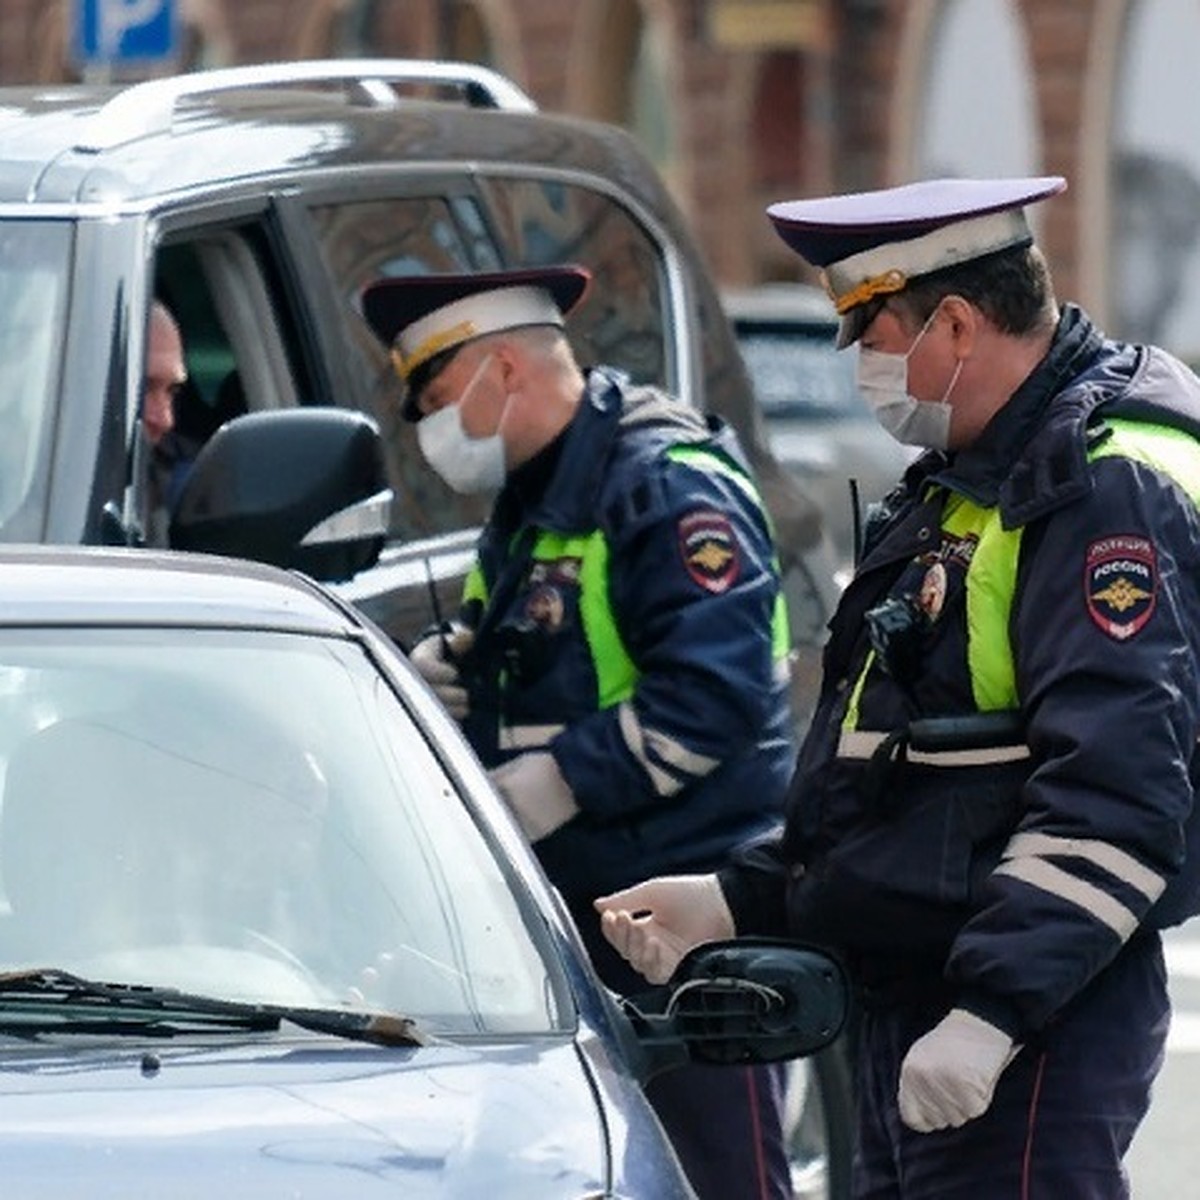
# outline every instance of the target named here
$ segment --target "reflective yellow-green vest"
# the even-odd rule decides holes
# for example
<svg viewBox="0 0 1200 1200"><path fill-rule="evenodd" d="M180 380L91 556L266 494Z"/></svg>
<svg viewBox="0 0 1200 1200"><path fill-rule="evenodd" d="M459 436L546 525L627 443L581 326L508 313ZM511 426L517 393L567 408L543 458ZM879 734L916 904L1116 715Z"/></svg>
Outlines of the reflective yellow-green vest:
<svg viewBox="0 0 1200 1200"><path fill-rule="evenodd" d="M955 538L973 537L977 544L966 573L967 662L976 709L981 712L1019 709L1010 627L1023 528L1003 529L998 507L983 507L956 493L948 498L943 514L943 532ZM1096 440L1088 455L1090 460L1118 455L1148 464L1172 478L1200 508L1200 441L1186 432L1166 426L1112 417L1104 422L1110 436ZM843 722L843 731L857 730L859 719L858 701L874 657L872 653L861 671Z"/></svg>
<svg viewBox="0 0 1200 1200"><path fill-rule="evenodd" d="M632 695L640 675L622 639L611 605L608 584L609 547L602 528L582 534L565 534L540 529L530 555L534 561L552 562L566 558L578 559L581 565L579 609L585 638L597 679L596 707L599 711L617 705ZM714 472L732 481L770 518L753 481L724 454L698 446L680 445L667 450L668 457L701 470ZM785 600L781 590L775 601L772 623L772 651L776 662L787 658L790 648L790 634ZM463 604L475 601L486 606L489 592L480 564L477 560L464 583Z"/></svg>

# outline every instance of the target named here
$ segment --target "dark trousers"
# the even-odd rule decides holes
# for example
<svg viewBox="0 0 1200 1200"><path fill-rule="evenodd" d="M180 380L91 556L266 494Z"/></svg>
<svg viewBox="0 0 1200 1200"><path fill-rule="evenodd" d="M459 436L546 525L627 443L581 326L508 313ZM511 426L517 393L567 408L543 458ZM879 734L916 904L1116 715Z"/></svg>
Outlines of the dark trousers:
<svg viewBox="0 0 1200 1200"><path fill-rule="evenodd" d="M746 1067L691 1064L659 1074L646 1085L645 1092L673 1146L699 1200L792 1200L793 1195L782 1127L784 1065ZM599 932L599 922L589 906L572 906L573 914L598 974L608 987L622 995L635 995L651 987L620 958Z"/></svg>
<svg viewBox="0 0 1200 1200"><path fill-rule="evenodd" d="M679 1158L699 1200L791 1200L790 1178L780 1125L785 1072L781 1065L750 1067L689 1065L661 1074L649 1082L644 1089Z"/></svg>
<svg viewBox="0 0 1200 1200"><path fill-rule="evenodd" d="M868 1010L862 1014L858 1060L859 1110L854 1175L856 1200L1127 1200L1131 1193L1122 1160L1149 1106L1151 1085L1162 1064L1169 1017L1165 967L1158 935L1140 934L1094 982L1035 1039L1031 1039L1003 1073L988 1111L961 1127L921 1135L900 1122L896 1098L901 1063L911 1044L945 1016L946 1006L914 1004Z"/></svg>

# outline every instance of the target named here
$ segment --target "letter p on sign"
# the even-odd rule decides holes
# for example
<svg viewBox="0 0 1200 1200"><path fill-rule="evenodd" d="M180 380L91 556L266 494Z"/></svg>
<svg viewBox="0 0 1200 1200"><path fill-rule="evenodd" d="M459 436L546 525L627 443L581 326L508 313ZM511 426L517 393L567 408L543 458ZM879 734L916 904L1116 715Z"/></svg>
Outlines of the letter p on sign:
<svg viewBox="0 0 1200 1200"><path fill-rule="evenodd" d="M176 0L77 0L76 40L81 60L86 63L110 64L155 62L173 57L177 53Z"/></svg>

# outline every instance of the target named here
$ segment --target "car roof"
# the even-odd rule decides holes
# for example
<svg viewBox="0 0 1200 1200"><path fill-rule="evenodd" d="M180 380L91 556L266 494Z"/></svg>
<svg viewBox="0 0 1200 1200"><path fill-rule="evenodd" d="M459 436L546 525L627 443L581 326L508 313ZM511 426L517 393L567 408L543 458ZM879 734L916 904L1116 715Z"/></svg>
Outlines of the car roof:
<svg viewBox="0 0 1200 1200"><path fill-rule="evenodd" d="M791 323L836 331L840 322L832 302L823 290L816 286L795 282L772 282L745 288L729 288L722 291L721 299L727 313L734 322Z"/></svg>
<svg viewBox="0 0 1200 1200"><path fill-rule="evenodd" d="M630 168L621 140L633 136L580 118L542 114L509 80L471 64L411 63L406 60L331 60L216 70L149 81L129 87L70 85L0 88L0 204L45 205L135 206L161 196L199 188L231 190L239 183L349 166L451 165L457 174L477 163L553 164L610 176L616 171L635 194L658 186L644 171ZM426 73L444 67L465 74L465 82L434 84L417 79L417 97L394 91L389 73L405 83L405 71ZM466 100L439 99L430 86L465 96ZM331 74L333 87L316 86Z"/></svg>
<svg viewBox="0 0 1200 1200"><path fill-rule="evenodd" d="M0 628L60 625L149 626L262 629L346 636L362 626L357 618L304 576L248 561L176 552L90 547L44 546L0 546Z"/></svg>

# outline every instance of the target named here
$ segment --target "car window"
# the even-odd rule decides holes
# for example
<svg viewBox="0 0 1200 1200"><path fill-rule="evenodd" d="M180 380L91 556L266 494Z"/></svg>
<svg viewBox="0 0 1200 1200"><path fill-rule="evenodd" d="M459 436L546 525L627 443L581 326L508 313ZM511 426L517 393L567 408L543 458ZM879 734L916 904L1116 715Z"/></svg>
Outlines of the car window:
<svg viewBox="0 0 1200 1200"><path fill-rule="evenodd" d="M175 211L164 219L168 229L154 250L153 296L165 303L179 325L188 377L174 398L174 429L151 456L142 456L147 470L165 472L173 482L166 488L171 502L165 510L144 477L140 477L140 520L145 541L155 547L168 545L169 508L177 499L192 463L207 441L224 422L248 412L294 407L302 403L328 403L326 377L301 330L301 314L292 291L285 286L283 269L263 215L211 224L196 220L202 215Z"/></svg>
<svg viewBox="0 0 1200 1200"><path fill-rule="evenodd" d="M25 631L0 637L0 970L53 966L103 980L173 987L226 998L322 1007L383 1009L409 1016L445 1035L548 1031L565 1020L560 987L514 892L513 875L496 857L406 710L360 649L344 641L284 634L181 631Z"/></svg>
<svg viewBox="0 0 1200 1200"><path fill-rule="evenodd" d="M477 526L485 519L490 500L487 496L462 496L452 491L426 464L418 447L414 426L400 417L402 389L387 352L358 313L361 290L374 279L385 276L491 269L499 257L494 238L488 233L477 210L463 200L453 204L445 197L410 196L376 200L317 204L309 211L327 271L343 302L347 344L355 350L348 368L384 435L390 476L396 496L391 515L393 538L408 539Z"/></svg>
<svg viewBox="0 0 1200 1200"><path fill-rule="evenodd" d="M216 408L220 390L237 366L235 354L206 278L200 248L190 241L162 247L156 261L155 292L168 306L185 333L184 347L189 379L196 401L210 411Z"/></svg>
<svg viewBox="0 0 1200 1200"><path fill-rule="evenodd" d="M670 383L674 368L669 345L662 252L643 228L617 202L582 187L505 177L480 180L480 195L418 196L313 205L310 211L325 265L344 302L348 343L358 350L353 368L387 439L397 500L393 507L393 536L407 537L450 532L480 524L486 517L491 497L455 495L428 467L419 453L413 426L399 419L400 388L387 353L357 313L362 288L379 277L579 261L593 270L596 279L587 300L572 317L568 331L581 362L615 364L643 383Z"/></svg>
<svg viewBox="0 0 1200 1200"><path fill-rule="evenodd" d="M833 331L807 331L792 324L738 320L735 324L737 338L761 408L765 416L818 419L855 419L870 415L858 392L854 380L854 354L840 354L835 348Z"/></svg>
<svg viewBox="0 0 1200 1200"><path fill-rule="evenodd" d="M66 222L6 219L0 223L0 398L0 423L4 432L0 444L0 524L6 540L39 540L45 487L49 461L49 441L54 422L61 349L65 336L65 318L73 226Z"/></svg>
<svg viewBox="0 0 1200 1200"><path fill-rule="evenodd" d="M283 302L260 227L254 223L226 228L194 231L161 245L155 261L155 290L179 320L192 387L188 402L206 409L196 416L185 410L182 424L209 425L209 432L230 415L262 409L294 406L301 399L299 380L304 374L297 349L299 338L293 326L289 306Z"/></svg>
<svg viewBox="0 0 1200 1200"><path fill-rule="evenodd" d="M578 359L583 365L607 364L625 370L635 382L673 389L675 382L670 340L663 335L667 324L663 255L647 230L612 198L578 186L552 181L489 179L481 183L513 265L536 265L577 261L593 271L593 283L587 298L571 318L569 330Z"/></svg>

